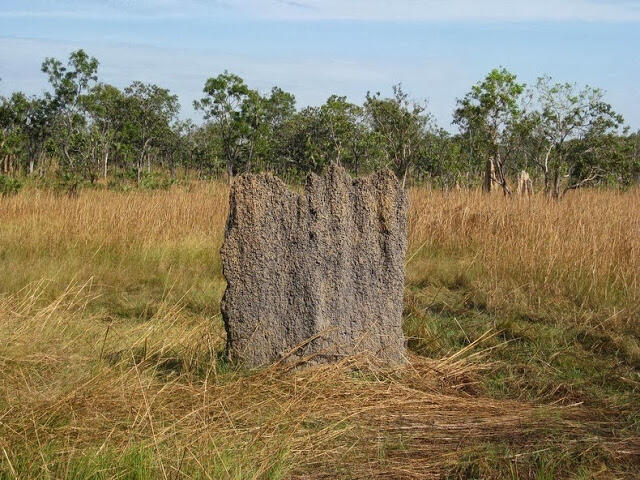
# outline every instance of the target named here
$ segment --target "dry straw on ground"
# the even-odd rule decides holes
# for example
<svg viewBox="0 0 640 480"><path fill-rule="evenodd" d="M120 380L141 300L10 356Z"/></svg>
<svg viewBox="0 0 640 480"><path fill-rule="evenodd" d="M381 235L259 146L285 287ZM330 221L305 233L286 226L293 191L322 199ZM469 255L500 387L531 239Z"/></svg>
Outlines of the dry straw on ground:
<svg viewBox="0 0 640 480"><path fill-rule="evenodd" d="M406 317L416 354L404 370L389 373L369 366L365 358L304 370L270 368L254 372L238 370L218 359L225 340L218 303L224 287L217 250L221 243L227 205L226 187L216 184L154 193L82 192L76 199L35 191L0 200L0 328L0 478L443 478L503 477L530 478L577 475L607 478L631 477L640 464L640 437L637 432L638 348L638 313L640 306L640 192L574 192L558 203L536 195L529 199L490 198L475 192L439 192L417 189L411 192L407 270ZM627 364L609 401L588 398L584 385L565 377L554 378L533 393L529 374L562 369L556 362L569 347L563 328L584 328L591 337L607 338L616 349L611 361ZM513 365L534 368L517 354L527 341L525 332L505 337L502 319L522 318L532 328L543 328L554 341L532 339L526 357L538 348L556 352L543 358L553 368L518 372L502 398L487 390L506 361L497 352L511 351ZM440 318L460 333L464 347L449 348L443 332L435 329ZM468 325L478 325L475 335Z"/></svg>

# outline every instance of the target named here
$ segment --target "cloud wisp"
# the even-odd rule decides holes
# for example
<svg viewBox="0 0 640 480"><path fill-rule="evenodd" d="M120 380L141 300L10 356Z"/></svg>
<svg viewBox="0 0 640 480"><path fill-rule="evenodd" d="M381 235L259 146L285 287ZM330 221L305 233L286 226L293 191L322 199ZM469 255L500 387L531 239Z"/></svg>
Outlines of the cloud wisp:
<svg viewBox="0 0 640 480"><path fill-rule="evenodd" d="M325 20L438 22L469 21L577 21L640 22L640 4L626 0L562 0L538 0L534 2L526 0L401 0L187 0L63 0L54 2L50 0L34 0L26 10L23 1L8 0L0 12L0 17L18 17L41 16L73 18L92 17L125 19L186 18L194 17L231 18L283 21L306 21Z"/></svg>

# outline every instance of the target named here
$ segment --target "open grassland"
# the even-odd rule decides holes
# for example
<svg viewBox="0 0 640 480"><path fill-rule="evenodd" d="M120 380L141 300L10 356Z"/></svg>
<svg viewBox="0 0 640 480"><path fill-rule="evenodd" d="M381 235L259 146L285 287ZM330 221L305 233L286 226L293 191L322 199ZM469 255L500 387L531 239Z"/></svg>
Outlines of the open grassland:
<svg viewBox="0 0 640 480"><path fill-rule="evenodd" d="M411 193L404 328L409 338L410 364L401 371L389 372L370 366L364 358L308 369L270 368L252 372L236 368L223 360L224 333L218 307L224 286L219 255L227 209L227 187L214 183L160 192L84 191L74 198L34 189L0 201L0 479L365 478L637 478L640 471L640 190L625 193L577 191L558 203L542 197L508 199L466 191L449 193L415 189Z"/></svg>

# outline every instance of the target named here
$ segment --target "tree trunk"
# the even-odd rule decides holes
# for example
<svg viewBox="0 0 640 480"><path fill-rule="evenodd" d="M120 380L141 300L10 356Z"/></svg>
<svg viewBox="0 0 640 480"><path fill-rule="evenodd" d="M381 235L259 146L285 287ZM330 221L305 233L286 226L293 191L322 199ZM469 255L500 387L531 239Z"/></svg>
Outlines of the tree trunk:
<svg viewBox="0 0 640 480"><path fill-rule="evenodd" d="M544 190L546 195L549 196L551 192L551 178L549 170L545 170L544 175Z"/></svg>
<svg viewBox="0 0 640 480"><path fill-rule="evenodd" d="M68 142L65 142L65 144L63 144L63 152L67 160L68 164L72 169L74 165L74 164L73 160L68 150Z"/></svg>
<svg viewBox="0 0 640 480"><path fill-rule="evenodd" d="M550 146L547 150L543 164L544 170L544 188L545 194L549 195L550 191L550 180L551 182L550 174L549 161L551 153L553 146Z"/></svg>
<svg viewBox="0 0 640 480"><path fill-rule="evenodd" d="M232 162L228 158L226 164L227 181L228 185L231 185L233 181L233 169Z"/></svg>
<svg viewBox="0 0 640 480"><path fill-rule="evenodd" d="M483 191L487 193L491 193L493 180L495 176L495 167L493 159L489 158L486 163L485 168L484 178L483 185Z"/></svg>
<svg viewBox="0 0 640 480"><path fill-rule="evenodd" d="M250 146L248 158L245 169L246 172L251 172L253 158L255 141L252 141Z"/></svg>
<svg viewBox="0 0 640 480"><path fill-rule="evenodd" d="M104 164L103 162L104 168L104 178L106 181L107 177L108 169L108 164L109 150L110 149L106 148L104 159Z"/></svg>
<svg viewBox="0 0 640 480"><path fill-rule="evenodd" d="M38 174L39 172L40 177L44 177L45 173L45 169L47 165L45 164L46 158L46 153L44 151L40 152L37 164Z"/></svg>
<svg viewBox="0 0 640 480"><path fill-rule="evenodd" d="M558 200L560 197L560 174L558 169L554 170L553 185L552 195L554 199Z"/></svg>
<svg viewBox="0 0 640 480"><path fill-rule="evenodd" d="M141 154L139 158L138 159L138 163L137 180L138 186L140 186L141 180L141 176L144 165L144 160L146 155L148 155L146 148L149 143L151 140L151 138L148 138L143 144L143 146Z"/></svg>

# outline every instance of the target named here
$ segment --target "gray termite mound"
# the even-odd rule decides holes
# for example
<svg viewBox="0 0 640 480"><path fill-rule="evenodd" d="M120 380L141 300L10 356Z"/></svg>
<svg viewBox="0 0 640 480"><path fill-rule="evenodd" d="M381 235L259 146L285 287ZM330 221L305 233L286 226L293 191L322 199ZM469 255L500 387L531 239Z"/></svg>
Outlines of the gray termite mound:
<svg viewBox="0 0 640 480"><path fill-rule="evenodd" d="M311 175L302 194L288 190L283 182L271 174L246 174L235 178L230 195L230 210L221 254L227 286L222 302L222 312L227 334L227 352L231 359L249 366L268 365L285 357L287 361L305 359L313 363L339 360L345 356L365 352L386 363L397 364L405 360L405 341L401 326L403 305L404 267L407 244L406 221L408 196L394 175L388 170L354 180L342 167L333 164L324 176Z"/></svg>

